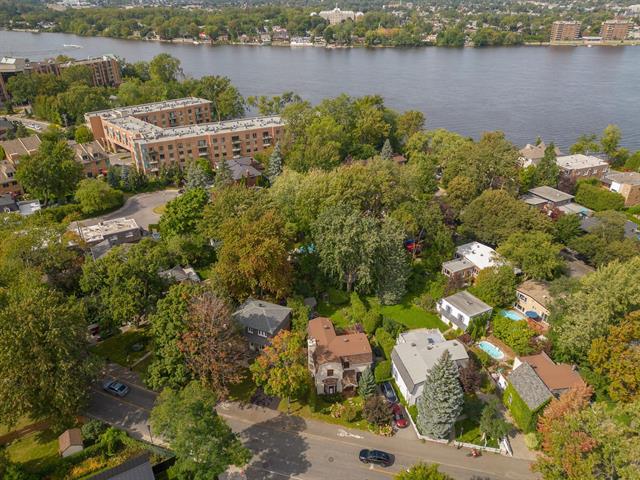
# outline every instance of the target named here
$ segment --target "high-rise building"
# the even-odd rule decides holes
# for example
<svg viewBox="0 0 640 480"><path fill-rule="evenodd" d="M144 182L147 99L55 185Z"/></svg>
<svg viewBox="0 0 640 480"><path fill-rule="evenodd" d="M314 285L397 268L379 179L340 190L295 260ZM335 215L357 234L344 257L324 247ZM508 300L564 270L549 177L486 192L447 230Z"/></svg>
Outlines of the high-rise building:
<svg viewBox="0 0 640 480"><path fill-rule="evenodd" d="M355 21L359 17L363 16L363 12L355 12L351 10L347 10L343 11L337 7L332 10L320 11L318 15L328 21L332 25L338 24L343 22L347 20L351 20Z"/></svg>
<svg viewBox="0 0 640 480"><path fill-rule="evenodd" d="M608 20L603 23L601 28L600 35L603 41L620 41L626 39L632 26L632 22L624 20L614 19L616 20Z"/></svg>
<svg viewBox="0 0 640 480"><path fill-rule="evenodd" d="M189 159L206 158L215 166L222 161L242 157L249 157L275 144L284 132L284 123L279 116L260 117L211 122L211 101L199 98L190 97L179 99L89 113L84 116L96 139L112 151L127 151L139 171L149 174L158 174L160 167L172 165L182 168Z"/></svg>
<svg viewBox="0 0 640 480"><path fill-rule="evenodd" d="M550 41L553 42L568 41L572 41L578 39L580 35L581 22L575 21L556 21L552 24L551 31Z"/></svg>

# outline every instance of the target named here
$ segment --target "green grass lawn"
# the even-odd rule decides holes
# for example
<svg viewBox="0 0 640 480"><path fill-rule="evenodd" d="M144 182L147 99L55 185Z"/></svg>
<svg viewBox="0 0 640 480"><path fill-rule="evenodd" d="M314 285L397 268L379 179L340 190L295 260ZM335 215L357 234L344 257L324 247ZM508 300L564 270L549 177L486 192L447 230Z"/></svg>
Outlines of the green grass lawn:
<svg viewBox="0 0 640 480"><path fill-rule="evenodd" d="M368 430L369 423L362 417L362 399L359 397L352 397L359 411L354 421L348 422L341 418L335 418L329 414L331 403L324 401L320 395L317 400L317 411L312 411L309 405L303 401L296 401L292 400L290 406L289 413L295 415L305 418L317 420L324 422L343 426L349 428L354 428L364 430ZM281 399L278 409L283 412L287 412L287 399ZM348 401L346 398L343 403Z"/></svg>
<svg viewBox="0 0 640 480"><path fill-rule="evenodd" d="M10 427L4 424L0 424L0 436L6 435L11 432L17 431L34 423L29 417L21 417L14 426Z"/></svg>
<svg viewBox="0 0 640 480"><path fill-rule="evenodd" d="M43 432L38 432L27 435L13 442L7 446L7 452L10 459L13 462L22 464L24 468L30 472L36 473L51 466L56 464L59 460L57 435L48 430Z"/></svg>
<svg viewBox="0 0 640 480"><path fill-rule="evenodd" d="M479 420L468 418L463 420L456 422L455 426L456 434L456 440L466 443L475 444L475 445L484 446L484 440L482 439L482 435L479 428ZM488 439L486 446L488 447L497 448L499 444L494 439Z"/></svg>
<svg viewBox="0 0 640 480"><path fill-rule="evenodd" d="M148 352L151 347L151 337L147 329L133 329L126 332L115 335L99 343L91 348L92 352L108 360L124 366L129 367ZM139 351L134 351L132 347L136 344L142 344L144 348Z"/></svg>

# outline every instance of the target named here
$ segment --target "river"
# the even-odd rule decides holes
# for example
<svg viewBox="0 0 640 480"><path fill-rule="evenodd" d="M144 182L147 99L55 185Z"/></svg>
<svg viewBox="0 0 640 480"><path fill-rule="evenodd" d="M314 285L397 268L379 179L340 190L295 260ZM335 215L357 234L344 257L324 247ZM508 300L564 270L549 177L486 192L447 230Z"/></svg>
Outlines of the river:
<svg viewBox="0 0 640 480"><path fill-rule="evenodd" d="M599 133L610 123L617 124L623 131L623 144L633 150L640 149L640 47L521 47L473 49L416 48L412 49L328 49L309 47L212 46L135 41L109 38L81 37L67 34L0 31L0 55L22 56L35 60L66 54L77 58L112 53L130 61L147 60L164 51L180 59L185 73L196 77L213 74L228 76L244 95L273 95L292 90L314 103L344 92L350 95L381 94L389 106L397 110L415 109L426 113L428 128L444 128L477 138L483 131L503 130L512 141L519 145L535 141L537 135L566 149L582 133ZM64 47L65 43L83 48Z"/></svg>

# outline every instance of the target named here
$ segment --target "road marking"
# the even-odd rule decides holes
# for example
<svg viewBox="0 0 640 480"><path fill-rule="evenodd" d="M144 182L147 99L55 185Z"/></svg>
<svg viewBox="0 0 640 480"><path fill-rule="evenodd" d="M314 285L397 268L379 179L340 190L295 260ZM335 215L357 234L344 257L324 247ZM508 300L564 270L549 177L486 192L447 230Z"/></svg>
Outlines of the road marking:
<svg viewBox="0 0 640 480"><path fill-rule="evenodd" d="M363 439L364 437L359 435L348 432L346 430L340 429L337 434L338 437L349 437L359 439Z"/></svg>
<svg viewBox="0 0 640 480"><path fill-rule="evenodd" d="M247 469L253 469L259 471L265 472L276 475L286 478L297 480L304 480L300 477L275 471L267 469L251 464L247 465Z"/></svg>

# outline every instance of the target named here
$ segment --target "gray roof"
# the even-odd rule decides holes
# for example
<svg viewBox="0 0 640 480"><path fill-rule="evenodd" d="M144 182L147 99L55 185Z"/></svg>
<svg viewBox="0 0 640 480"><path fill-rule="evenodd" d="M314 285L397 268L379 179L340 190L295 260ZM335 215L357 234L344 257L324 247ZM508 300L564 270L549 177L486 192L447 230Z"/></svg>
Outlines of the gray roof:
<svg viewBox="0 0 640 480"><path fill-rule="evenodd" d="M610 182L608 183L614 182L622 184L640 185L640 173L636 172L624 172L610 171L604 178Z"/></svg>
<svg viewBox="0 0 640 480"><path fill-rule="evenodd" d="M483 313L491 311L492 307L488 305L467 291L461 291L444 299L443 300L468 316L473 317Z"/></svg>
<svg viewBox="0 0 640 480"><path fill-rule="evenodd" d="M261 300L250 299L243 303L233 315L236 320L245 327L251 328L272 334L276 333L288 320L292 310L289 308Z"/></svg>
<svg viewBox="0 0 640 480"><path fill-rule="evenodd" d="M529 194L530 193L544 199L554 203L570 200L574 198L574 196L548 186L540 186L529 190Z"/></svg>
<svg viewBox="0 0 640 480"><path fill-rule="evenodd" d="M177 282L183 282L189 280L196 282L200 282L201 280L199 276L195 270L191 266L184 267L177 265L170 269L161 271L159 272L159 276L168 280L173 280Z"/></svg>
<svg viewBox="0 0 640 480"><path fill-rule="evenodd" d="M637 224L631 221L627 220L624 226L624 236L629 239L640 240L640 232L639 228ZM592 232L601 222L599 218L595 217L584 217L581 221L581 229L587 232Z"/></svg>
<svg viewBox="0 0 640 480"><path fill-rule="evenodd" d="M253 178L261 176L262 172L255 166L259 165L250 157L241 157L238 158L227 160L226 163L230 170L233 180L237 181L243 178Z"/></svg>
<svg viewBox="0 0 640 480"><path fill-rule="evenodd" d="M467 260L463 258L461 259L455 259L442 263L442 267L450 272L454 273L466 270L472 268L474 268L474 264Z"/></svg>
<svg viewBox="0 0 640 480"><path fill-rule="evenodd" d="M0 195L0 209L7 209L10 211L16 211L18 210L18 206L16 202L11 196L12 195Z"/></svg>
<svg viewBox="0 0 640 480"><path fill-rule="evenodd" d="M527 363L522 362L516 369L514 369L508 377L508 381L518 393L521 398L526 404L531 411L535 411L553 396L551 392L540 378L532 367Z"/></svg>
<svg viewBox="0 0 640 480"><path fill-rule="evenodd" d="M542 205L547 203L547 200L538 196L533 194L528 193L520 196L520 200L528 204L529 205L535 206Z"/></svg>
<svg viewBox="0 0 640 480"><path fill-rule="evenodd" d="M428 371L432 368L442 356L444 352L448 350L453 361L468 360L468 354L463 344L456 340L445 341L442 335L437 336L427 329L420 329L416 331L407 332L403 337L399 337L398 342L392 351L392 361L409 390L413 391L416 386L425 382Z"/></svg>
<svg viewBox="0 0 640 480"><path fill-rule="evenodd" d="M129 460L118 466L88 478L91 480L155 480L151 464L149 462L149 454L143 454Z"/></svg>

